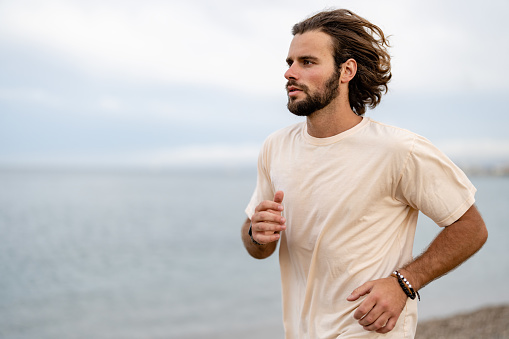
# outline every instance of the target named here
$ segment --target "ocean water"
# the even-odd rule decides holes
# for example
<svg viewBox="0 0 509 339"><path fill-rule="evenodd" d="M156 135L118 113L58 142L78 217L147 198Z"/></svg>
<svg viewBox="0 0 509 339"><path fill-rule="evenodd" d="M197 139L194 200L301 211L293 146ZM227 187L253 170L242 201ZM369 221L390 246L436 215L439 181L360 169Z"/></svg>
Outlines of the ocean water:
<svg viewBox="0 0 509 339"><path fill-rule="evenodd" d="M255 184L256 176L253 171L196 171L147 172L0 171L0 338L244 338L281 338L281 292L277 255L261 261L249 258L240 241L240 226L245 219L244 210ZM509 302L509 291L502 285L509 277L509 177L471 177L478 190L477 204L487 223L490 235L486 246L469 261L450 274L432 283L421 291L420 314L421 320L470 310L484 306ZM415 244L416 254L426 247L440 229L425 217L419 221Z"/></svg>

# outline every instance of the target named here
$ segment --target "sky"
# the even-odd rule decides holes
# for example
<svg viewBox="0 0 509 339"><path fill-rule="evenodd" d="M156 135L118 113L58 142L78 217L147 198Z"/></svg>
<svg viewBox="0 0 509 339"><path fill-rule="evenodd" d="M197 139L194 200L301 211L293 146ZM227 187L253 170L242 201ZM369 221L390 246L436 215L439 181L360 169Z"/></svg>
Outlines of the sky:
<svg viewBox="0 0 509 339"><path fill-rule="evenodd" d="M135 167L155 169L196 166L255 166L260 145L272 131L303 120L287 112L284 75L292 25L326 8L347 8L375 23L390 37L393 79L381 104L367 115L376 120L411 130L428 138L459 164L490 163L509 163L508 70L506 60L509 53L509 28L506 23L509 12L509 1L481 1L300 1L273 0L247 1L220 0L152 1L52 1L0 0L0 167Z"/></svg>

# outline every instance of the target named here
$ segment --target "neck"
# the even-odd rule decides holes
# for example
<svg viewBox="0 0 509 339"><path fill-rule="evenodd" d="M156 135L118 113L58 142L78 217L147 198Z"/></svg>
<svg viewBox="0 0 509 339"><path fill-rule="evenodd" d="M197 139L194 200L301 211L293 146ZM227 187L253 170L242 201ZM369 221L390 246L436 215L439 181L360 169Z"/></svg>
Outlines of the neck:
<svg viewBox="0 0 509 339"><path fill-rule="evenodd" d="M333 136L341 133L353 127L362 121L362 117L355 114L348 104L346 105L343 103L333 101L326 107L321 110L315 112L307 117L307 130L310 135L317 138L324 138Z"/></svg>

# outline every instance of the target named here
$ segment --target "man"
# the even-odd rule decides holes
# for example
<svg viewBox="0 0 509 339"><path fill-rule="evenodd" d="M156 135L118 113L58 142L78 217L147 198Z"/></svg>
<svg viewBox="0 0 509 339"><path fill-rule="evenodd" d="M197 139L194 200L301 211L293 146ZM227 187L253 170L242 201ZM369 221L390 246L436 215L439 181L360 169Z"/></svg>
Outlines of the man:
<svg viewBox="0 0 509 339"><path fill-rule="evenodd" d="M378 104L390 78L390 58L386 50L388 43L382 31L376 26L347 10L335 10L320 13L294 26L287 61L289 68L285 75L287 80L288 108L294 114L306 117L306 121L275 132L265 142L259 156L257 186L246 211L248 218L242 228L242 238L247 251L255 258L266 258L274 252L280 239L280 263L282 284L284 325L287 338L414 338L417 319L417 294L422 287L456 267L481 248L487 238L487 230L474 204L475 189L462 171L424 138L408 131L379 123L362 116L367 106L373 108ZM419 209L444 228L425 252L416 259L412 258L413 240Z"/></svg>

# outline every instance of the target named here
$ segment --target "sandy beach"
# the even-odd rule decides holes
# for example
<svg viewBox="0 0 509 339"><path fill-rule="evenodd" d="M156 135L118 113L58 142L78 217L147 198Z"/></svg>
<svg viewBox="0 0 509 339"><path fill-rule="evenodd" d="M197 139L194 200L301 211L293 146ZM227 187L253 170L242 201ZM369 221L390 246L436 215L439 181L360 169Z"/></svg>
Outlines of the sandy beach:
<svg viewBox="0 0 509 339"><path fill-rule="evenodd" d="M418 324L417 330L416 339L487 339L494 339L509 338L509 305L502 305L483 308L469 313L459 314L450 317L426 321Z"/></svg>

